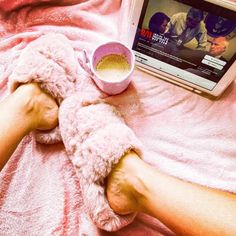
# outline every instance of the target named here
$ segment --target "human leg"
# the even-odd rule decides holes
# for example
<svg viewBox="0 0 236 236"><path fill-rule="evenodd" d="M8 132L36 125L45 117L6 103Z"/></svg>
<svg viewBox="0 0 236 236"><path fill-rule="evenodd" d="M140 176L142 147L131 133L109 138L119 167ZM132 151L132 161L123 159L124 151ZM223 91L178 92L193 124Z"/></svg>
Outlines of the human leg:
<svg viewBox="0 0 236 236"><path fill-rule="evenodd" d="M204 186L188 182L182 180L162 173L138 158L136 154L131 152L125 155L115 167L108 177L107 184L107 198L112 209L117 213L121 215L137 211L148 214L158 219L167 226L179 235L233 235L236 231L235 218L236 220L236 194L226 192L209 188Z"/></svg>
<svg viewBox="0 0 236 236"><path fill-rule="evenodd" d="M2 169L16 148L19 143L23 138L26 135L30 132L35 129L45 130L54 128L57 124L57 117L58 107L55 101L47 94L43 92L37 84L26 84L22 85L13 93L6 98L0 102L0 165L0 169Z"/></svg>

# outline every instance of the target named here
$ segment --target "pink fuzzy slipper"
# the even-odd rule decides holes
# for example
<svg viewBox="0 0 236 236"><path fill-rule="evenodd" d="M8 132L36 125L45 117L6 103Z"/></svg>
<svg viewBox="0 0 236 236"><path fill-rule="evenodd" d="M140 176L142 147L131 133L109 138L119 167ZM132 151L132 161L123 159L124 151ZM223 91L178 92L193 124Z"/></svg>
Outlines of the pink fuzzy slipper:
<svg viewBox="0 0 236 236"><path fill-rule="evenodd" d="M8 84L11 92L13 92L20 84L34 82L39 83L41 87L55 98L60 105L63 99L69 96L75 92L75 84L77 77L77 68L78 64L75 56L74 51L66 37L60 34L50 33L42 36L30 43L21 53L18 64L12 74L10 75ZM36 138L38 142L47 143L55 143L61 141L60 133L58 127L49 132L44 132L36 131Z"/></svg>
<svg viewBox="0 0 236 236"><path fill-rule="evenodd" d="M59 124L64 144L72 162L80 179L81 186L86 209L93 222L100 228L109 231L115 231L131 223L135 215L133 214L122 216L115 214L109 205L105 195L104 179L108 176L115 164L117 164L123 155L132 149L141 156L141 144L131 129L126 125L117 111L114 107L104 103L93 104L86 106L80 106L82 99L80 94L76 94L64 100L61 106L59 114Z"/></svg>

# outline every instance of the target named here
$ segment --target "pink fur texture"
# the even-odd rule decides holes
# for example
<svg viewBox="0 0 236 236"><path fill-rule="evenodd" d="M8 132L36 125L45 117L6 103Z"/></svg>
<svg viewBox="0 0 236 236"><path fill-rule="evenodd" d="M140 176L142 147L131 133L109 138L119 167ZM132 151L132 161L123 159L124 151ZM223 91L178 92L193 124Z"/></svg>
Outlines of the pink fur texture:
<svg viewBox="0 0 236 236"><path fill-rule="evenodd" d="M77 78L77 66L76 59L73 48L71 46L68 39L64 35L60 34L51 33L42 36L29 44L22 52L16 67L13 71L9 78L9 88L12 93L19 85L19 84L33 82L39 83L41 87L55 98L59 104L60 104L63 99L75 92L75 82ZM35 134L38 142L50 144L61 141L60 133L58 127L49 132L44 131L44 132L37 131Z"/></svg>
<svg viewBox="0 0 236 236"><path fill-rule="evenodd" d="M103 103L93 104L86 106L79 106L81 103L81 94L75 94L63 101L61 106L59 115L60 127L64 144L79 177L81 181L82 192L86 208L89 215L93 221L98 227L108 231L115 231L129 224L134 219L134 214L121 217L112 211L106 199L104 191L104 180L111 171L113 166L118 163L121 157L127 152L132 149L136 151L140 155L142 154L141 149L141 144L136 137L131 129L127 127L115 107Z"/></svg>
<svg viewBox="0 0 236 236"><path fill-rule="evenodd" d="M77 78L77 67L76 58L73 49L70 44L68 39L61 34L56 34L52 33L42 36L29 44L22 52L19 59L18 63L15 69L9 78L9 84L11 91L14 91L19 84L23 83L36 82L41 84L41 87L51 94L52 96L56 98L59 103L66 97L75 92L75 82Z"/></svg>
<svg viewBox="0 0 236 236"><path fill-rule="evenodd" d="M0 0L0 9L6 11L10 11L24 6L31 5L37 5L41 3L60 3L60 1L54 0L20 0L14 1L10 0ZM66 4L72 4L78 2L75 0L63 0L63 5Z"/></svg>
<svg viewBox="0 0 236 236"><path fill-rule="evenodd" d="M16 67L9 79L9 86L12 92L22 83L36 82L57 100L60 105L59 112L59 127L46 134L38 131L36 137L37 141L48 143L58 142L62 138L66 151L74 166L79 177L86 211L96 226L108 231L116 231L132 222L136 214L124 216L120 216L114 213L110 207L105 196L104 184L104 180L111 171L113 166L118 163L121 157L130 150L134 150L141 155L141 144L136 137L132 130L125 125L124 121L118 112L113 106L104 103L96 96L101 93L91 93L92 89L98 90L93 82L81 83L80 78L76 75L77 67L76 61L73 50L67 40L65 36L51 33L43 36L32 42L23 50ZM82 90L76 87L76 82L84 88ZM83 80L90 80L88 76ZM79 60L80 62L83 66L83 60Z"/></svg>

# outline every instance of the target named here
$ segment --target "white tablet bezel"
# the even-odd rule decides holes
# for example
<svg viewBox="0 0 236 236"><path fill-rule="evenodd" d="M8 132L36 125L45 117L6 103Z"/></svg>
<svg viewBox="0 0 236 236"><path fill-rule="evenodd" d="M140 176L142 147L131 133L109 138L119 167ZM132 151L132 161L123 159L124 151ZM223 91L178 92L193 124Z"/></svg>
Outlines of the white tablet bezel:
<svg viewBox="0 0 236 236"><path fill-rule="evenodd" d="M203 93L210 95L214 97L219 97L232 82L236 77L236 61L233 63L221 79L214 88L214 89L210 91L199 86L186 81L179 78L173 75L171 75L157 69L155 69L149 66L136 61L136 64L138 68L157 77L185 88L200 94ZM130 25L129 36L128 43L127 41L128 46L132 48L133 43L135 36L141 13L144 1L145 0L132 0L131 7L131 15L129 25ZM222 7L227 8L231 10L236 11L236 4L231 2L228 0L206 0L206 1Z"/></svg>

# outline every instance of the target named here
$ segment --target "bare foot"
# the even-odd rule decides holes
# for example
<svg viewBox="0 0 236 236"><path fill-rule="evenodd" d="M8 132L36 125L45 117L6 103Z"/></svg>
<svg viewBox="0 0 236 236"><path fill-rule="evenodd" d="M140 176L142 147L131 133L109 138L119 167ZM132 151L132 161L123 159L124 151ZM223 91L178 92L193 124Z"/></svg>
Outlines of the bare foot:
<svg viewBox="0 0 236 236"><path fill-rule="evenodd" d="M14 93L15 98L16 102L21 102L21 107L23 107L23 111L27 115L31 117L30 122L31 120L31 130L35 129L44 130L48 130L54 128L58 123L58 106L56 102L50 95L46 93L40 88L38 84L34 83L29 83L31 84L25 84L18 87Z"/></svg>
<svg viewBox="0 0 236 236"><path fill-rule="evenodd" d="M141 181L138 178L136 174L139 169L140 160L137 154L133 152L129 152L131 153L126 154L115 167L112 171L108 177L107 182L107 198L109 202L111 208L117 213L123 215L138 211L139 209L139 200L142 194L141 194L143 186Z"/></svg>

